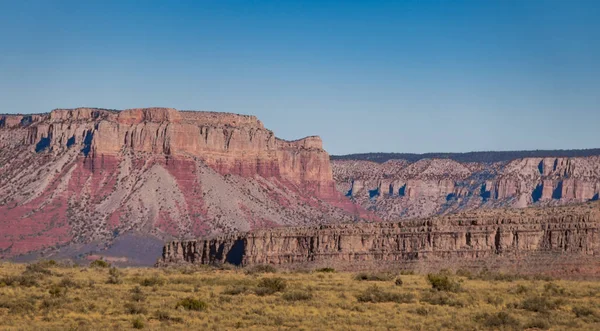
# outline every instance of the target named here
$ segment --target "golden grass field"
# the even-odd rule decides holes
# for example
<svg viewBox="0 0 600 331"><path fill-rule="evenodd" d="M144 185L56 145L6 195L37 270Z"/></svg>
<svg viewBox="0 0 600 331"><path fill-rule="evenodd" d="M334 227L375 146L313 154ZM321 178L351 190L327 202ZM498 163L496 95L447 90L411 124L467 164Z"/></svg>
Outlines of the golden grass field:
<svg viewBox="0 0 600 331"><path fill-rule="evenodd" d="M539 329L562 330L600 330L600 282L553 280L542 277L521 277L490 273L470 274L465 272L432 274L429 281L428 275L348 273L329 270L298 272L273 271L271 267L258 267L243 269L226 266L216 267L146 268L130 268L114 269L104 266L60 266L51 261L27 265L7 263L0 264L0 330L34 329L39 330L117 330L138 328L150 330L173 329L217 330L242 329L271 330L390 330L478 330L495 329L506 330Z"/></svg>

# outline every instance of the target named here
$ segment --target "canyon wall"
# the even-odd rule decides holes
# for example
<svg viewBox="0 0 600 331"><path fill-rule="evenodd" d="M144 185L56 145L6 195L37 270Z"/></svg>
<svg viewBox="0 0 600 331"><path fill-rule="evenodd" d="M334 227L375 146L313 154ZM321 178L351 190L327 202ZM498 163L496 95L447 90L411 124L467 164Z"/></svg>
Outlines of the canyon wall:
<svg viewBox="0 0 600 331"><path fill-rule="evenodd" d="M413 163L401 160L392 160L381 164L367 161L351 160L333 161L332 166L337 189L348 197L384 220L390 220L419 217L483 208L502 208L506 207L521 208L533 205L543 206L576 203L598 200L600 193L600 156L575 158L525 158L507 162L485 163L461 163L446 159L423 159Z"/></svg>
<svg viewBox="0 0 600 331"><path fill-rule="evenodd" d="M41 251L47 254L65 247L84 249L90 242L105 248L127 232L161 240L184 238L286 225L308 225L350 220L367 213L347 199L335 189L329 158L319 137L313 136L293 141L279 139L254 116L209 112L181 111L169 108L148 108L119 111L93 108L55 109L49 113L30 115L0 115L0 258Z"/></svg>
<svg viewBox="0 0 600 331"><path fill-rule="evenodd" d="M163 248L163 256L157 265L166 265L182 263L208 264L225 262L244 265L271 264L294 268L325 266L351 270L387 268L430 270L449 268L470 267L504 269L526 273L543 272L564 275L597 275L600 270L600 207L598 203L556 208L531 208L518 211L510 210L462 213L453 215L397 222L325 225L300 228L280 228L225 235L206 240L172 241Z"/></svg>

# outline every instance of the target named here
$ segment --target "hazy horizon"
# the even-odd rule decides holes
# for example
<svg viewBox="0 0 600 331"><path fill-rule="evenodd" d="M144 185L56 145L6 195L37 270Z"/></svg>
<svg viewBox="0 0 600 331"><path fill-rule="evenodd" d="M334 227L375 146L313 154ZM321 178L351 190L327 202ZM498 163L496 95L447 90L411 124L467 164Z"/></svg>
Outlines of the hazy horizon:
<svg viewBox="0 0 600 331"><path fill-rule="evenodd" d="M600 113L600 43L600 2L584 1L433 1L381 2L226 2L182 2L174 3L118 1L93 2L59 1L2 2L0 8L0 113L41 113L57 108L91 107L121 109L160 106L181 109L239 113L256 116L279 137L291 140L312 135L321 135L326 150L333 155L364 153L458 153L480 151L583 149L597 148Z"/></svg>

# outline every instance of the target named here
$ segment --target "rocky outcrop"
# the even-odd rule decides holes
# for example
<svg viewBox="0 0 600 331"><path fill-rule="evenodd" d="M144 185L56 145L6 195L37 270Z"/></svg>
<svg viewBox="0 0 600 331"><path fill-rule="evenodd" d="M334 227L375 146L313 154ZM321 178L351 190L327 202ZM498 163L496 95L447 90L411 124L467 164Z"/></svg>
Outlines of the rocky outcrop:
<svg viewBox="0 0 600 331"><path fill-rule="evenodd" d="M272 264L290 267L331 266L344 269L379 268L433 269L446 267L477 266L521 268L520 272L568 272L569 270L559 270L566 262L570 267L583 268L590 272L600 271L600 204L570 207L534 209L465 213L448 216L396 222L328 225L300 228L281 228L226 235L205 240L181 241L170 242L165 247L159 265L183 263L205 264L226 262L240 265ZM582 260L592 261L592 265L576 266ZM562 261L560 265L546 263ZM564 261L568 256L571 261Z"/></svg>
<svg viewBox="0 0 600 331"><path fill-rule="evenodd" d="M319 137L309 137L294 141L280 140L254 116L209 112L180 111L169 108L149 108L118 111L92 108L54 109L51 113L32 115L0 115L0 227L0 256L13 256L29 252L90 242L109 243L124 233L134 231L161 239L183 238L284 225L305 225L351 220L366 213L335 190L329 158Z"/></svg>
<svg viewBox="0 0 600 331"><path fill-rule="evenodd" d="M600 194L600 157L594 156L582 158L528 158L496 163L460 163L452 160L424 159L411 163L401 160L389 161L382 164L366 161L333 161L332 166L337 189L359 204L386 220L427 216L481 208L524 207L532 205L555 205L586 202L596 200Z"/></svg>

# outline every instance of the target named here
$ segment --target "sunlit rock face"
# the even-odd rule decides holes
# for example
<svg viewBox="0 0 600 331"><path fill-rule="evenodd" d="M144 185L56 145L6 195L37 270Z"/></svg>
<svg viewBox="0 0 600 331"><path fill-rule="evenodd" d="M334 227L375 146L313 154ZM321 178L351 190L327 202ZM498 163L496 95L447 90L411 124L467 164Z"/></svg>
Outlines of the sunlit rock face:
<svg viewBox="0 0 600 331"><path fill-rule="evenodd" d="M309 137L295 141L280 140L254 116L210 112L180 111L169 108L148 108L119 111L91 108L56 109L49 113L32 115L0 115L0 256L9 257L31 252L43 251L49 254L63 247L82 247L91 242L107 246L125 233L133 232L159 239L188 238L258 228L288 225L308 225L353 220L370 215L336 191L328 155L319 137Z"/></svg>
<svg viewBox="0 0 600 331"><path fill-rule="evenodd" d="M392 160L381 164L373 162L356 160L331 161L337 190L384 220L392 220L453 213L467 210L511 207L522 208L533 205L548 206L579 203L597 200L600 193L600 156L574 158L530 158L518 159L508 162L484 163L461 163L446 159L424 159L411 163L401 160Z"/></svg>
<svg viewBox="0 0 600 331"><path fill-rule="evenodd" d="M597 277L600 267L600 204L596 202L576 206L529 208L518 210L495 210L464 212L452 215L397 222L359 223L270 229L225 235L203 240L173 241L165 245L159 265L229 263L242 265L271 264L287 268L313 268L325 266L348 270L405 269L424 271L464 268L478 270L483 268L527 274L544 273L570 277Z"/></svg>

